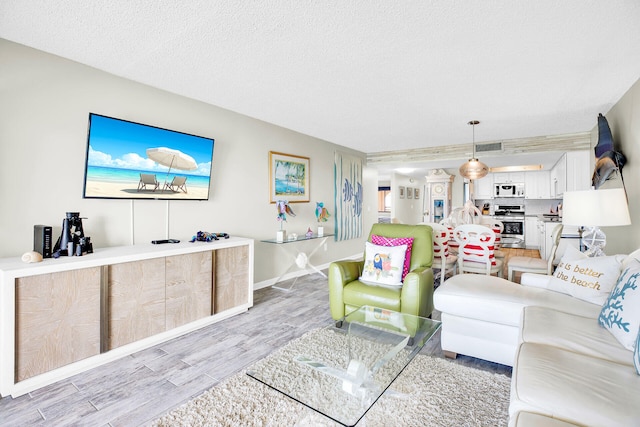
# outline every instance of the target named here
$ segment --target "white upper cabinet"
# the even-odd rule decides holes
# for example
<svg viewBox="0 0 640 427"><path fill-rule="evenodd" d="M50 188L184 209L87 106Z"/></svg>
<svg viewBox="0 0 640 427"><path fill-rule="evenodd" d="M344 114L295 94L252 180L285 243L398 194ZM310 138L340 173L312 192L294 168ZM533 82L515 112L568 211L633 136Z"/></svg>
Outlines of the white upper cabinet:
<svg viewBox="0 0 640 427"><path fill-rule="evenodd" d="M582 150L580 151L570 151L565 153L558 161L550 172L551 190L551 198L561 198L565 191L588 190L591 186L591 150Z"/></svg>
<svg viewBox="0 0 640 427"><path fill-rule="evenodd" d="M501 172L499 173L492 173L493 177L494 183L523 183L525 180L525 172Z"/></svg>
<svg viewBox="0 0 640 427"><path fill-rule="evenodd" d="M591 150L584 150L582 151L572 151L566 153L566 191L572 191L587 190L591 188L591 174L592 170L591 165Z"/></svg>
<svg viewBox="0 0 640 427"><path fill-rule="evenodd" d="M494 179L493 174L489 174L482 179L473 180L473 199L476 200L489 199L493 199L493 189Z"/></svg>
<svg viewBox="0 0 640 427"><path fill-rule="evenodd" d="M551 199L550 176L550 171L531 171L529 172L525 172L524 180L525 186L525 199Z"/></svg>
<svg viewBox="0 0 640 427"><path fill-rule="evenodd" d="M561 157L556 163L550 172L550 180L551 198L560 198L564 193L566 189L566 176L567 172L566 153L561 156Z"/></svg>

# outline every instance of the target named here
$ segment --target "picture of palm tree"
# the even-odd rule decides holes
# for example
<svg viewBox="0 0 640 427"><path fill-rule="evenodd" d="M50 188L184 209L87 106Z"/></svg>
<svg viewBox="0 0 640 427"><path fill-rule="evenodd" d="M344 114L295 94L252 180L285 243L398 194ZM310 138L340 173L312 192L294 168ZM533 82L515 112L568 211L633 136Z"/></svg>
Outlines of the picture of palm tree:
<svg viewBox="0 0 640 427"><path fill-rule="evenodd" d="M279 199L285 198L291 202L304 201L309 201L309 160L308 158L278 153L270 152L270 171L271 191L272 203Z"/></svg>

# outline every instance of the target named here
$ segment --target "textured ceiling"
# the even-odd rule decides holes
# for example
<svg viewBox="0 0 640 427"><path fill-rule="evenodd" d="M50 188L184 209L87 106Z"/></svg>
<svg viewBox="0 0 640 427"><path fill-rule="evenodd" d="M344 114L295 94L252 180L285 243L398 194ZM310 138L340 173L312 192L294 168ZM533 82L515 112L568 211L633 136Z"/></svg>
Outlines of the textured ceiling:
<svg viewBox="0 0 640 427"><path fill-rule="evenodd" d="M215 105L367 153L468 143L472 134L467 122L473 118L482 121L475 131L477 142L591 131L598 113L606 113L640 76L640 2L633 0L398 1L344 0L325 1L145 0L130 1L98 0L55 1L3 0L0 4L0 37L83 63L114 74Z"/></svg>

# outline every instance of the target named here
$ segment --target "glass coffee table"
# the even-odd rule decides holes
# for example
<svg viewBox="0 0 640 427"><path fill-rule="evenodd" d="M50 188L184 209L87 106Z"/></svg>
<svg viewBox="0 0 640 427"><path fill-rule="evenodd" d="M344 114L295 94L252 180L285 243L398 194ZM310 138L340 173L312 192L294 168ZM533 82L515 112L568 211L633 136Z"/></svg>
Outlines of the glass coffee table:
<svg viewBox="0 0 640 427"><path fill-rule="evenodd" d="M438 321L368 306L364 306L346 316L340 321L325 328L309 333L253 365L247 372L248 375L285 395L344 426L354 426L360 420L442 325Z"/></svg>

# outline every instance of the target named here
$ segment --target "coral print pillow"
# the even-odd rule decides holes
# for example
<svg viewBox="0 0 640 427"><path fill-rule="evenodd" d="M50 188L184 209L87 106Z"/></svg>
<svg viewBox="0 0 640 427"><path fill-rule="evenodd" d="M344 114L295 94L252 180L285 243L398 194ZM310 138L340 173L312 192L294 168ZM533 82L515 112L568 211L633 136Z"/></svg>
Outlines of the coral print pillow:
<svg viewBox="0 0 640 427"><path fill-rule="evenodd" d="M366 283L385 285L402 286L402 273L407 245L393 246L392 247L375 245L369 242L365 242L365 260L362 274L360 280Z"/></svg>
<svg viewBox="0 0 640 427"><path fill-rule="evenodd" d="M376 235L371 235L371 243L381 246L394 246L407 245L403 267L402 276L402 281L404 278L408 273L410 268L411 254L412 250L413 238L392 238Z"/></svg>
<svg viewBox="0 0 640 427"><path fill-rule="evenodd" d="M616 339L626 348L633 351L638 337L640 326L640 262L636 260L632 261L620 276L615 286L603 306L598 319L599 323L613 334Z"/></svg>
<svg viewBox="0 0 640 427"><path fill-rule="evenodd" d="M548 289L570 295L581 300L600 305L604 304L617 281L620 274L623 259L623 255L596 257L589 257L572 247L568 247L549 284Z"/></svg>

